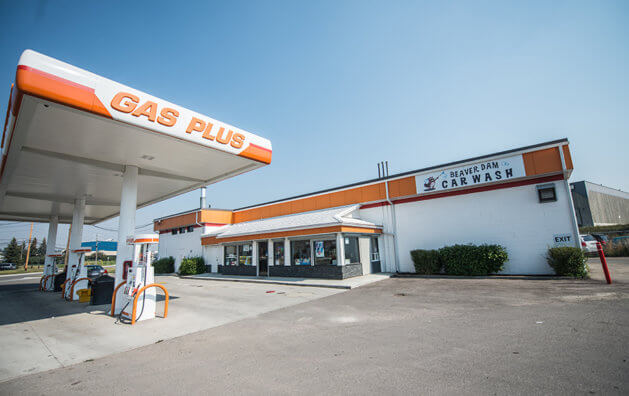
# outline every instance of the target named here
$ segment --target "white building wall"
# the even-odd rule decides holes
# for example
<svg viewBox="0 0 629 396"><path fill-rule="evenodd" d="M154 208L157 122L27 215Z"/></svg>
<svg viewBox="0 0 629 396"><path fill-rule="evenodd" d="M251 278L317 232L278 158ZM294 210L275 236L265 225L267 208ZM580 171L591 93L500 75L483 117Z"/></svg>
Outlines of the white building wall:
<svg viewBox="0 0 629 396"><path fill-rule="evenodd" d="M545 260L546 250L554 244L554 234L569 234L575 237L569 214L569 197L560 182L554 182L558 201L539 204L536 185L530 185L401 204L396 206L400 272L414 272L414 267L409 252L414 249L434 249L453 244L499 244L505 247L509 255L509 260L505 265L504 274L552 274L553 270L547 264ZM372 220L367 216L363 216L367 220Z"/></svg>
<svg viewBox="0 0 629 396"><path fill-rule="evenodd" d="M186 232L182 234L171 235L173 234L171 232L160 234L160 237L158 251L160 258L172 256L175 260L175 271L178 272L182 259L188 257L202 256L205 258L201 243L201 235L210 231L212 227L206 226L201 227L195 227L192 232ZM206 258L206 263L208 262Z"/></svg>
<svg viewBox="0 0 629 396"><path fill-rule="evenodd" d="M218 266L222 264L223 260L222 256L223 256L223 245L209 245L207 246L203 246L203 257L205 261L206 265L210 265L210 270L213 274L218 272Z"/></svg>
<svg viewBox="0 0 629 396"><path fill-rule="evenodd" d="M393 225L391 219L391 213L390 206L381 206L372 208L364 209L359 209L359 215L361 219L383 226L383 234L379 239L379 247L381 262L381 268L382 272L396 272L395 259L394 253L395 247L393 235Z"/></svg>

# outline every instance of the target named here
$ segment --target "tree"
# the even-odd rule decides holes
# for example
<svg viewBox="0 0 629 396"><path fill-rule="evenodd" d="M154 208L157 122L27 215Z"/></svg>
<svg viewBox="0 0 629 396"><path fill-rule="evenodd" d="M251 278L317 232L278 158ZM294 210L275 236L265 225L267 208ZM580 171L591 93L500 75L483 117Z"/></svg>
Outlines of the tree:
<svg viewBox="0 0 629 396"><path fill-rule="evenodd" d="M3 251L4 259L7 262L13 263L17 265L19 264L21 251L19 246L15 237L13 237L9 244L5 247Z"/></svg>
<svg viewBox="0 0 629 396"><path fill-rule="evenodd" d="M38 251L37 255L45 259L46 256L47 244L46 238L44 237L38 249Z"/></svg>

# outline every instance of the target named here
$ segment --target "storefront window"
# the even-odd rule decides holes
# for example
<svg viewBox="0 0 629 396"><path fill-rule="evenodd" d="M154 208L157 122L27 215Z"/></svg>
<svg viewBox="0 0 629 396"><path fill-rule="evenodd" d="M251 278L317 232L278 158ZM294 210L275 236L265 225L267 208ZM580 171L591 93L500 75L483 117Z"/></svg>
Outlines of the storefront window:
<svg viewBox="0 0 629 396"><path fill-rule="evenodd" d="M336 265L337 261L336 240L326 240L324 241L314 241L315 261L315 265Z"/></svg>
<svg viewBox="0 0 629 396"><path fill-rule="evenodd" d="M284 242L282 241L280 242L274 242L273 245L273 251L274 265L278 266L280 265L284 265Z"/></svg>
<svg viewBox="0 0 629 396"><path fill-rule="evenodd" d="M357 237L344 237L345 264L356 263L360 262L359 254L358 239Z"/></svg>
<svg viewBox="0 0 629 396"><path fill-rule="evenodd" d="M311 265L311 258L310 241L291 241L291 249L293 260L293 265Z"/></svg>
<svg viewBox="0 0 629 396"><path fill-rule="evenodd" d="M237 246L225 246L224 249L225 249L224 254L225 265L237 265L238 262L237 257Z"/></svg>
<svg viewBox="0 0 629 396"><path fill-rule="evenodd" d="M238 261L240 265L252 265L252 245L250 244L246 244L242 245L238 245Z"/></svg>

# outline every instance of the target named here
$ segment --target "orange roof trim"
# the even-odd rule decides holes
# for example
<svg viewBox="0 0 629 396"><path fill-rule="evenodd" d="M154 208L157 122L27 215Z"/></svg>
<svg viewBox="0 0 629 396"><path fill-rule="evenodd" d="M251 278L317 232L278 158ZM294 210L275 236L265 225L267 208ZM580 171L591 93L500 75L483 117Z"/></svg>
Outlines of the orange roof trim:
<svg viewBox="0 0 629 396"><path fill-rule="evenodd" d="M237 155L255 160L256 161L261 162L266 164L270 164L272 156L272 151L263 147L250 143L248 147Z"/></svg>
<svg viewBox="0 0 629 396"><path fill-rule="evenodd" d="M19 65L17 69L16 78L16 88L23 93L35 96L103 116L111 119L112 117L110 113L97 97L94 89L30 67L23 65Z"/></svg>

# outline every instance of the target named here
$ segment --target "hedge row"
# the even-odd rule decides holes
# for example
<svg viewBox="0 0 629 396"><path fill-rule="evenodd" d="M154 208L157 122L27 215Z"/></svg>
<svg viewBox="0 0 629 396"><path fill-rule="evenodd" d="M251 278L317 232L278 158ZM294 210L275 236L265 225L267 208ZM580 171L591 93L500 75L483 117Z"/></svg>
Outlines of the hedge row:
<svg viewBox="0 0 629 396"><path fill-rule="evenodd" d="M508 254L505 248L499 245L473 245L460 245L446 246L437 250L414 250L410 252L417 274L438 274L474 276L494 274L500 272L508 258ZM546 258L548 263L557 275L584 278L588 276L587 258L582 249L575 247L556 247L549 249Z"/></svg>
<svg viewBox="0 0 629 396"><path fill-rule="evenodd" d="M184 258L179 268L179 275L191 275L198 274L206 272L206 268L205 263L203 257L192 257L188 258Z"/></svg>
<svg viewBox="0 0 629 396"><path fill-rule="evenodd" d="M173 273L175 272L174 267L174 259L171 255L171 257L160 258L153 263L153 265L155 273L160 274Z"/></svg>
<svg viewBox="0 0 629 396"><path fill-rule="evenodd" d="M411 251L411 256L414 263L416 272L420 274L433 274L462 275L473 276L486 275L500 272L503 268L504 264L508 259L508 255L506 249L500 245L490 245L486 244L482 245L458 245L446 246L437 250L422 250L420 249Z"/></svg>

